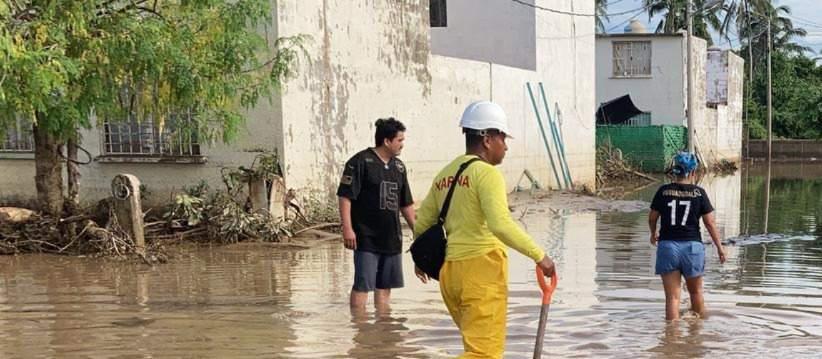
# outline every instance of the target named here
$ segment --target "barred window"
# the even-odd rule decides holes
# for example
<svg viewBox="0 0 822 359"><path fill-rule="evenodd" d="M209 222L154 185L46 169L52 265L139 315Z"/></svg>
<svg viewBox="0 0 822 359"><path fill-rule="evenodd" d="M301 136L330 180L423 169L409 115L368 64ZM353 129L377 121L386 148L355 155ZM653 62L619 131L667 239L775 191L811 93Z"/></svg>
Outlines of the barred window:
<svg viewBox="0 0 822 359"><path fill-rule="evenodd" d="M16 117L14 123L0 132L1 137L0 138L0 152L9 153L25 153L34 151L34 141L32 123L28 120L21 119L20 117Z"/></svg>
<svg viewBox="0 0 822 359"><path fill-rule="evenodd" d="M644 112L644 113L636 115L630 118L626 123L627 125L632 126L650 126L652 121L652 117L650 112Z"/></svg>
<svg viewBox="0 0 822 359"><path fill-rule="evenodd" d="M180 115L170 115L164 122L162 129L150 120L139 122L135 119L125 122L106 121L103 125L102 132L102 154L108 156L135 156L158 157L185 157L200 156L201 152L199 136L196 130L184 125L192 120L191 113Z"/></svg>
<svg viewBox="0 0 822 359"><path fill-rule="evenodd" d="M447 11L446 0L429 0L429 7L430 27L447 27Z"/></svg>
<svg viewBox="0 0 822 359"><path fill-rule="evenodd" d="M651 75L651 41L613 41L613 77L646 77Z"/></svg>

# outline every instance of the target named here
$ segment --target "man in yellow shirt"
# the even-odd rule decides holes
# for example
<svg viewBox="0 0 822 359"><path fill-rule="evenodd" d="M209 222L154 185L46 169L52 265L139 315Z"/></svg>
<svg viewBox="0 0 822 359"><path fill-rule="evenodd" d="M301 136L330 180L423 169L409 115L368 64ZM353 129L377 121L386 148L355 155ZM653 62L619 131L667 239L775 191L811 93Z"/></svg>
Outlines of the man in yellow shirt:
<svg viewBox="0 0 822 359"><path fill-rule="evenodd" d="M500 106L487 100L471 103L465 110L460 122L466 141L466 154L459 156L439 172L417 214L415 238L435 223L451 183L456 186L444 225L448 236L445 262L439 274L441 295L463 338L464 358L501 358L504 352L508 290L507 246L534 260L549 278L554 272L554 263L528 234L521 229L510 216L505 182L502 174L495 166L501 163L507 150L506 139L509 133L506 115ZM465 169L460 178L453 178L461 164L475 158L481 159ZM414 272L425 283L429 278L418 267Z"/></svg>

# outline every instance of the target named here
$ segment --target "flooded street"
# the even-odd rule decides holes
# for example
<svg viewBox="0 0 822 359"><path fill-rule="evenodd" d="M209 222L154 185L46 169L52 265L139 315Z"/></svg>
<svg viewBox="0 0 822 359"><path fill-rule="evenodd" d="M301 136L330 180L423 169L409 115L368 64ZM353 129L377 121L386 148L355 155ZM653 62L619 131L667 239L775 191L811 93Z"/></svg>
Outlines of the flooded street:
<svg viewBox="0 0 822 359"><path fill-rule="evenodd" d="M437 284L420 284L413 275L410 256L405 256L405 288L394 292L392 312L354 316L348 310L348 293L353 277L352 255L338 243L327 243L309 250L281 249L249 245L187 249L170 263L154 267L88 258L30 255L0 257L0 358L61 357L154 357L411 358L450 357L462 352L460 337L440 298ZM720 267L714 248L707 246L705 288L709 319L688 317L671 325L665 324L662 282L653 272L654 248L648 242L647 211L629 213L558 210L518 203L514 216L521 217L529 232L552 254L561 279L550 310L543 353L551 357L662 358L721 357L725 358L776 357L818 357L822 344L822 164L778 164L774 165L769 208L765 204L765 169L759 164L730 176L707 178L702 183L712 199L723 236L728 240L728 261ZM541 302L532 262L517 253L510 252L510 293L506 358L531 358ZM633 195L636 199L648 201L656 188L649 188ZM765 222L770 236L748 237L765 232Z"/></svg>

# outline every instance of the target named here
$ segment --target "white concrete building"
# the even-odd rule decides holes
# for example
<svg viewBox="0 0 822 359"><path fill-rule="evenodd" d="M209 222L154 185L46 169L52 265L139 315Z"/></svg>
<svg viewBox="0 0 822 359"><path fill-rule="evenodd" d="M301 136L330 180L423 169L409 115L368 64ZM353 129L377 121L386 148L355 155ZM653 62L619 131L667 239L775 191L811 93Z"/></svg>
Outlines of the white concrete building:
<svg viewBox="0 0 822 359"><path fill-rule="evenodd" d="M422 0L364 2L345 0L284 0L272 2L273 26L266 31L269 38L305 34L313 38L307 45L309 58L301 60L296 77L288 82L284 91L249 113L247 124L238 141L231 144L197 144L175 148L149 124L107 126L83 132L83 144L94 161L82 167L81 195L87 202L107 195L111 178L122 171L137 175L157 200L168 200L168 194L203 179L220 188L220 167L248 166L259 151L276 149L281 153L287 187L306 193L310 190L329 195L335 190L344 161L362 148L373 145L373 124L376 118L394 116L408 126L406 147L402 156L408 167L414 195L418 199L425 195L433 175L448 161L464 151L464 141L457 124L463 108L470 102L483 99L497 101L506 110L515 139L510 141L508 155L502 167L511 188L526 168L544 185L556 186L525 86L526 82L545 82L549 102L562 112L567 160L574 182L593 185L595 176L594 19L588 16L572 16L536 9L533 1L453 0L447 2ZM17 140L13 149L0 153L0 202L34 198L34 165L30 151ZM594 0L538 0L535 5L570 12L593 14Z"/></svg>
<svg viewBox="0 0 822 359"><path fill-rule="evenodd" d="M682 34L664 34L648 33L640 23L634 20L625 29L626 33L597 35L596 44L596 100L598 105L628 94L637 108L646 113L630 120L634 125L668 125L687 126L687 37ZM694 37L693 44L695 102L698 106L694 110L694 121L696 129L696 147L710 160L725 159L737 161L741 158L744 60L729 51L716 48L707 49L707 41Z"/></svg>

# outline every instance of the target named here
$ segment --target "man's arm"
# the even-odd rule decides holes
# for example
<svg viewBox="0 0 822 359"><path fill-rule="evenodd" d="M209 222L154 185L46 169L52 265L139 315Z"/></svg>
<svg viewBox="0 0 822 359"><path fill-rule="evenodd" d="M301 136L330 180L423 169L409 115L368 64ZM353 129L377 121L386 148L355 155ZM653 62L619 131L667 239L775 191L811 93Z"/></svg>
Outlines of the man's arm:
<svg viewBox="0 0 822 359"><path fill-rule="evenodd" d="M648 222L650 234L650 243L655 246L658 242L658 238L657 223L660 216L659 212L653 209L651 209L648 216Z"/></svg>
<svg viewBox="0 0 822 359"><path fill-rule="evenodd" d="M432 187L427 195L422 202L419 209L414 212L414 224L412 230L415 239L433 225L437 222L437 217L439 213L438 203L435 197L434 188Z"/></svg>
<svg viewBox="0 0 822 359"><path fill-rule="evenodd" d="M720 260L720 263L724 264L726 257L724 249L722 245L718 230L716 226L715 216L713 211L702 216L703 223L708 231L717 250L718 255Z"/></svg>
<svg viewBox="0 0 822 359"><path fill-rule="evenodd" d="M413 204L409 205L401 208L400 211L402 215L411 229L412 233L414 232L415 223L416 219L416 215L415 210Z"/></svg>
<svg viewBox="0 0 822 359"><path fill-rule="evenodd" d="M505 181L501 173L495 169L477 182L480 200L480 204L490 231L505 244L531 259L541 267L545 276L551 277L555 269L553 261L534 241L511 217L508 205Z"/></svg>
<svg viewBox="0 0 822 359"><path fill-rule="evenodd" d="M353 228L351 217L351 199L344 197L339 197L339 210L340 214L343 233L344 244L346 248L354 250L356 249L356 235Z"/></svg>

